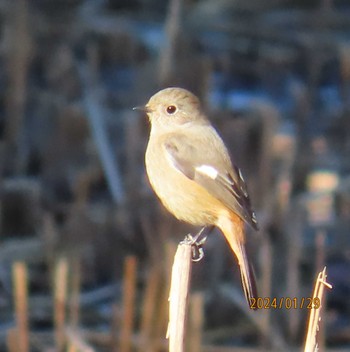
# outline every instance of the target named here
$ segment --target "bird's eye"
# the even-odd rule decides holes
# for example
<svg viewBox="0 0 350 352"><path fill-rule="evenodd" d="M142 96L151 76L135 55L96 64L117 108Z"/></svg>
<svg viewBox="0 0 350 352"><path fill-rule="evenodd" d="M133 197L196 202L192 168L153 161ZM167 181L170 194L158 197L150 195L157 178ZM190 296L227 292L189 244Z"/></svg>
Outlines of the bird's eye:
<svg viewBox="0 0 350 352"><path fill-rule="evenodd" d="M174 105L169 105L166 109L167 113L171 115L175 113L177 109L178 108Z"/></svg>

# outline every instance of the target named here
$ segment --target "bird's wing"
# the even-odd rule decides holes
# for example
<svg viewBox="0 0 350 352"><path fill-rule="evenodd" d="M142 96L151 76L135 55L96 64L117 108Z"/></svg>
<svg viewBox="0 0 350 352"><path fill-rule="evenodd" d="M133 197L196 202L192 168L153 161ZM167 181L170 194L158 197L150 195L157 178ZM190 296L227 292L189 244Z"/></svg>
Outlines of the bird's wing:
<svg viewBox="0 0 350 352"><path fill-rule="evenodd" d="M257 221L254 212L252 211L245 181L239 168L232 164L228 156L226 149L216 132L212 132L209 139L199 135L189 137L188 135L179 133L173 133L163 140L163 146L171 165L188 178L199 184L211 194L253 227L254 229L258 229Z"/></svg>

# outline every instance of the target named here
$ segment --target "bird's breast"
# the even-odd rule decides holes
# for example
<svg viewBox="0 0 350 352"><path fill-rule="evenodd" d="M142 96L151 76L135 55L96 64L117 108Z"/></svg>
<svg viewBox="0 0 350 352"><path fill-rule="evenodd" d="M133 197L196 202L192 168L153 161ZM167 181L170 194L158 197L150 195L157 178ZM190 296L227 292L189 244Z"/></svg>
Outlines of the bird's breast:
<svg viewBox="0 0 350 352"><path fill-rule="evenodd" d="M166 156L165 151L160 144L158 147L151 139L146 150L145 161L147 174L151 185L158 197L169 212L179 219L195 225L201 226L215 224L218 218L218 214L223 207L222 203L211 195L201 186L187 177L173 166Z"/></svg>

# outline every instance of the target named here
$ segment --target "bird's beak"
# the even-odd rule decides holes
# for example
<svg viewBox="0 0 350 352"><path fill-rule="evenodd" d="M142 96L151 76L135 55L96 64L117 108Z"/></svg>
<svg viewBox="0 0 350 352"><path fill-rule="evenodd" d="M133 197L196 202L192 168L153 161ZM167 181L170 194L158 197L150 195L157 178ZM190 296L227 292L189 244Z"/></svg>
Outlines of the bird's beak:
<svg viewBox="0 0 350 352"><path fill-rule="evenodd" d="M148 113L152 112L152 109L147 105L143 105L145 106L141 106L133 107L133 110L138 110L142 111L146 113Z"/></svg>

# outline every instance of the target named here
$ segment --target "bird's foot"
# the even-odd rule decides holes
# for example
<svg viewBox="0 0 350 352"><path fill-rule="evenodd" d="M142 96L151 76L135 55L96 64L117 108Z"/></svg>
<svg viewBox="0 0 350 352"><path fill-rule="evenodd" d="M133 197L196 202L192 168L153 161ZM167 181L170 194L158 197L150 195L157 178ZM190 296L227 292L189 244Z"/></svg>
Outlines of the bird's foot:
<svg viewBox="0 0 350 352"><path fill-rule="evenodd" d="M208 236L204 236L201 240L200 237L206 228L207 227L203 227L196 235L187 234L183 242L191 245L192 253L192 261L195 262L199 262L204 256L204 251L203 246Z"/></svg>

